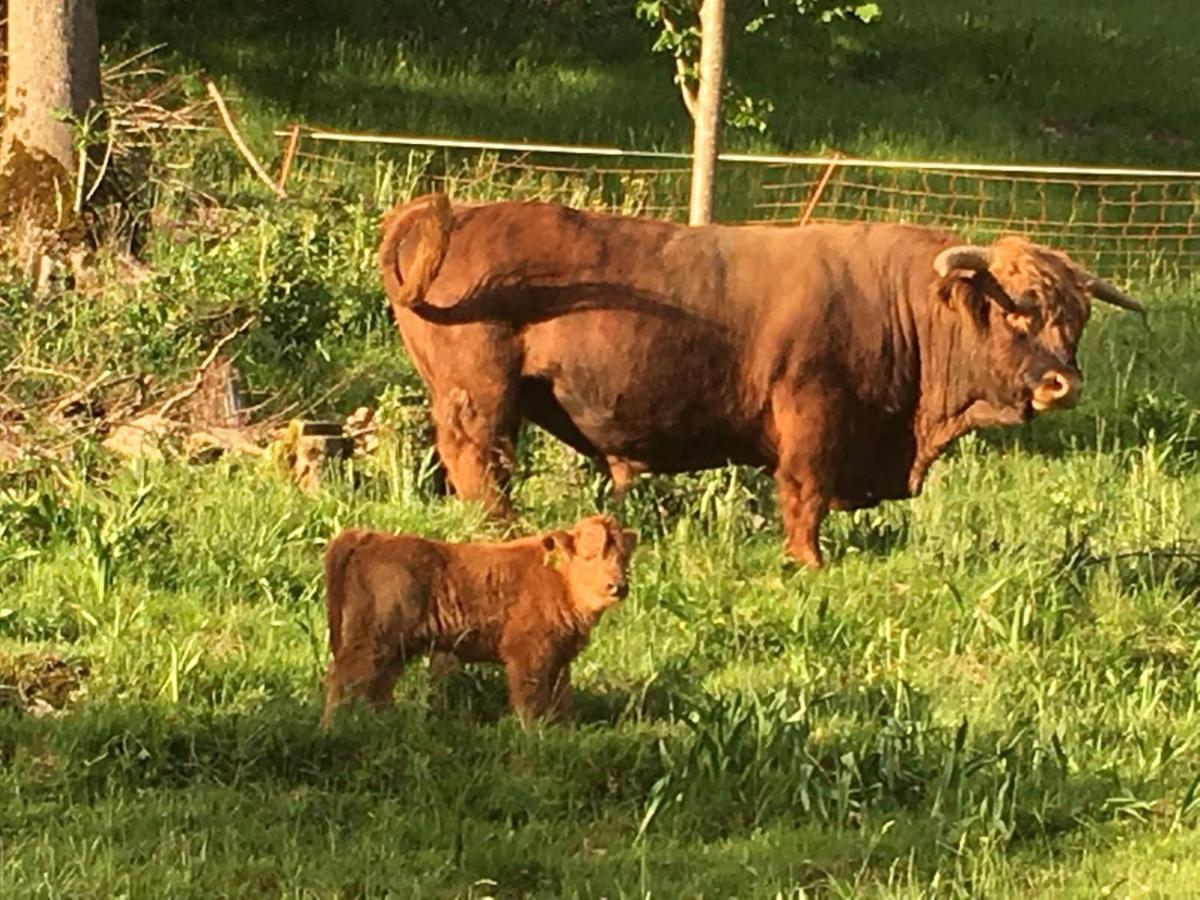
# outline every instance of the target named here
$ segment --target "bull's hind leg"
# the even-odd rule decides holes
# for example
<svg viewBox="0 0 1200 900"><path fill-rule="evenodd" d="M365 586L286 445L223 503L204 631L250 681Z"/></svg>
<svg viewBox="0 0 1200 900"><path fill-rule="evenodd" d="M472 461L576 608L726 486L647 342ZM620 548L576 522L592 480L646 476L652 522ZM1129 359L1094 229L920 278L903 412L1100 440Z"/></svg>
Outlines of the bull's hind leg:
<svg viewBox="0 0 1200 900"><path fill-rule="evenodd" d="M605 457L611 482L611 488L610 497L614 503L618 503L624 499L638 475L644 473L647 468L643 465L626 459L615 457Z"/></svg>
<svg viewBox="0 0 1200 900"><path fill-rule="evenodd" d="M506 492L515 463L516 437L520 419L516 403L516 385L501 384L471 393L457 386L434 398L433 413L437 436L437 449L456 494L464 499L481 501L490 514L507 517L513 512Z"/></svg>

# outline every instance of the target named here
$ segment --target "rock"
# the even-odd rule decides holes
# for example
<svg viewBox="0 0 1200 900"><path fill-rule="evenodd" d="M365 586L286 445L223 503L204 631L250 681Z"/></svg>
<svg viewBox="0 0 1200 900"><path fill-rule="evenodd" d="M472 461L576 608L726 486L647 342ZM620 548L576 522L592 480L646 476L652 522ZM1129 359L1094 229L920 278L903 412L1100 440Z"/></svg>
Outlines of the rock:
<svg viewBox="0 0 1200 900"><path fill-rule="evenodd" d="M156 414L151 413L142 415L114 427L102 444L106 449L130 459L138 458L161 460L165 458L169 439L177 434L179 425L172 420Z"/></svg>

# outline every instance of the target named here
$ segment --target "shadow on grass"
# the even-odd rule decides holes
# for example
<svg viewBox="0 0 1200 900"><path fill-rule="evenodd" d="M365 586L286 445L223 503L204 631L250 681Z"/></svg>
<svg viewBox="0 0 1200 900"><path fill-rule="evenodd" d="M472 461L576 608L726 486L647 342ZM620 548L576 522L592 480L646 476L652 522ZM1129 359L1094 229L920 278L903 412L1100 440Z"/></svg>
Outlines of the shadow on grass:
<svg viewBox="0 0 1200 900"><path fill-rule="evenodd" d="M184 65L237 84L260 108L328 127L509 137L557 137L574 140L636 128L651 109L670 111L656 119L673 126L685 116L666 68L647 51L652 37L625 6L570 3L548 15L539 3L426 4L403 0L363 0L340 8L314 2L219 2L201 11L192 4L167 0L113 0L102 18L108 40L120 35L125 42L143 45L164 42ZM619 73L640 87L631 93Z"/></svg>
<svg viewBox="0 0 1200 900"><path fill-rule="evenodd" d="M506 3L418 3L413 0L360 0L352 4L223 0L201 7L184 0L110 0L100 16L105 38L142 46L165 42L184 64L243 87L262 109L334 127L612 142L631 134L678 146L687 122L666 59L650 52L654 34L625 3ZM779 110L770 123L783 147L808 148L821 143L852 150L881 138L893 145L968 142L983 156L1032 155L1112 163L1124 157L1132 141L1140 161L1178 162L1193 154L1189 139L1195 69L1189 54L1172 49L1176 25L1120 9L1047 17L1039 5L1006 5L1003 13L946 2L889 11L871 27L815 25L811 16L775 23L788 32L782 46L739 34L730 61L733 75L750 95L772 98ZM1098 34L1082 40L1078 31L1085 22Z"/></svg>
<svg viewBox="0 0 1200 900"><path fill-rule="evenodd" d="M177 812L215 789L227 790L223 827L252 831L266 804L303 809L303 820L319 833L357 834L382 808L420 811L428 826L408 836L420 846L446 848L466 834L518 833L531 828L546 842L574 841L594 823L620 824L606 842L616 861L634 850L639 822L650 847L742 847L777 877L784 877L765 834L790 835L790 845L814 863L801 876L814 884L867 871L885 872L898 860L929 876L945 863L939 846L972 846L976 840L1001 849L1054 838L1116 814L1104 804L1119 791L1120 772L1078 772L1066 763L1075 735L1044 743L1021 721L999 728L938 724L930 697L897 679L815 686L792 683L771 691L708 694L679 666L643 688L578 692L578 724L522 730L503 710L490 677L480 683L482 702L445 712L410 701L380 716L349 709L328 734L317 730L317 703L280 700L237 712L112 703L82 709L55 720L22 718L0 711L0 756L8 776L21 784L22 804L69 795L78 804L136 803L146 791L167 789ZM862 826L887 819L900 824L885 840ZM558 862L542 874L552 882L563 877L558 853ZM655 869L664 875L674 867L667 855ZM506 865L503 869L517 879L524 867ZM844 868L847 855L859 857L860 866ZM533 853L540 872L549 858Z"/></svg>

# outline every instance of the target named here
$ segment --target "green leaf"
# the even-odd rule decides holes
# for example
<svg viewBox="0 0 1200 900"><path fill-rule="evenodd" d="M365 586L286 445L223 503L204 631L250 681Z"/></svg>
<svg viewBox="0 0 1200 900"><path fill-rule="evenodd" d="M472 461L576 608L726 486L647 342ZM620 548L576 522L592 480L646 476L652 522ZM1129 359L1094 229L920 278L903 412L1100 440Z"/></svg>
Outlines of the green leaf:
<svg viewBox="0 0 1200 900"><path fill-rule="evenodd" d="M878 19L882 16L882 11L880 7L877 3L872 2L858 5L852 11L854 16L863 22L868 24Z"/></svg>

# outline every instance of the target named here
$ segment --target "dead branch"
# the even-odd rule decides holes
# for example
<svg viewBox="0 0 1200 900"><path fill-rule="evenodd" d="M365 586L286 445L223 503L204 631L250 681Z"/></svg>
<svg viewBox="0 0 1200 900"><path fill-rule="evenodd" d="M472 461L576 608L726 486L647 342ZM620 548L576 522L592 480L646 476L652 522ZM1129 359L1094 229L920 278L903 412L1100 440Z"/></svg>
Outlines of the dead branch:
<svg viewBox="0 0 1200 900"><path fill-rule="evenodd" d="M86 384L84 379L72 373L57 369L15 362L6 367L5 371L18 371L32 374L48 376L70 381L81 387Z"/></svg>
<svg viewBox="0 0 1200 900"><path fill-rule="evenodd" d="M161 43L146 48L123 60L112 65L105 70L106 77L111 77L133 63L150 55L166 47L166 43Z"/></svg>
<svg viewBox="0 0 1200 900"><path fill-rule="evenodd" d="M90 200L98 189L107 171L112 158L116 139L116 135L115 131L110 129L105 151L104 155L95 178L91 187L86 193L83 199L85 202ZM87 154L81 154L82 159Z"/></svg>
<svg viewBox="0 0 1200 900"><path fill-rule="evenodd" d="M675 61L677 72L677 82L679 86L684 104L693 121L697 117L698 99L697 92L690 87L688 83L689 76L687 66L683 59L677 57Z"/></svg>
<svg viewBox="0 0 1200 900"><path fill-rule="evenodd" d="M217 341L200 365L192 382L187 388L173 395L163 402L158 412L159 416L166 417L170 410L179 403L191 397L200 389L205 372L216 359L222 349L235 338L246 331L257 317L252 315L234 330Z"/></svg>
<svg viewBox="0 0 1200 900"><path fill-rule="evenodd" d="M224 125L234 144L241 153L257 176L278 198L283 199L287 197L286 192L276 185L240 135L235 126L223 98L213 81L209 81L206 85L208 92L216 104Z"/></svg>
<svg viewBox="0 0 1200 900"><path fill-rule="evenodd" d="M81 386L77 390L71 391L57 399L51 409L49 414L51 418L58 416L72 404L84 401L99 391L108 390L126 383L139 382L145 377L139 373L127 373L115 376L106 370L102 370L100 374L85 383L80 379L75 382Z"/></svg>

